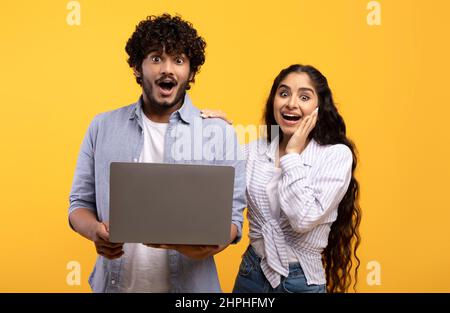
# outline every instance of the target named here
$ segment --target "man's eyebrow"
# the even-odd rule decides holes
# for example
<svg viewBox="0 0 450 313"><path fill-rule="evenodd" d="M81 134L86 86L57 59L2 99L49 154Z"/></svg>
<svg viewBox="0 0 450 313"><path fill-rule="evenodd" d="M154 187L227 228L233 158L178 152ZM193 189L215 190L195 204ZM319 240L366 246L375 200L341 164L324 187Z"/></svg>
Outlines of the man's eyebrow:
<svg viewBox="0 0 450 313"><path fill-rule="evenodd" d="M158 50L151 50L151 51L147 53L147 55L162 54L162 52Z"/></svg>

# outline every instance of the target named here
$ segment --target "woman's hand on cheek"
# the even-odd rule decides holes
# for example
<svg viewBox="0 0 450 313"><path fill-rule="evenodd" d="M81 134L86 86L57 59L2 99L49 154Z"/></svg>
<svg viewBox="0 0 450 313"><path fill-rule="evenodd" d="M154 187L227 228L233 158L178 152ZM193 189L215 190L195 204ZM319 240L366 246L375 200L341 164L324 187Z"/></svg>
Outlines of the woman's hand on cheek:
<svg viewBox="0 0 450 313"><path fill-rule="evenodd" d="M305 149L307 141L308 136L312 130L315 126L317 121L318 110L316 109L309 115L304 118L301 122L299 126L290 139L286 147L286 154L291 153L295 153L299 154Z"/></svg>

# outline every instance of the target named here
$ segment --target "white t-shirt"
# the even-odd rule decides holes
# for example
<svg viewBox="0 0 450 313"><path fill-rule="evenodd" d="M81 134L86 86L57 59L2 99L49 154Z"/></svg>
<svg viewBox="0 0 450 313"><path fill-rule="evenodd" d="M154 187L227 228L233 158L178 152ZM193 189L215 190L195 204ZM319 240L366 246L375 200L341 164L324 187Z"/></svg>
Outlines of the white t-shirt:
<svg viewBox="0 0 450 313"><path fill-rule="evenodd" d="M168 251L165 249L159 249L151 248L139 243L124 243L123 269L122 281L120 284L122 292L168 292L170 288L169 275ZM167 129L168 123L157 123L152 121L141 112L143 117L144 139L143 149L139 161L147 163L162 163L163 159L165 134Z"/></svg>

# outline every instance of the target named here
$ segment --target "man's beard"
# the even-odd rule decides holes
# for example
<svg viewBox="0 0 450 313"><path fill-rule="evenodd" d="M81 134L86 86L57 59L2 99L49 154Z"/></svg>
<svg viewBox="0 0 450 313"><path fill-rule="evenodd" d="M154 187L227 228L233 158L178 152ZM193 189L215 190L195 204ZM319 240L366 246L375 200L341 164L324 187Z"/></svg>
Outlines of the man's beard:
<svg viewBox="0 0 450 313"><path fill-rule="evenodd" d="M155 110L159 112L163 112L171 108L181 102L184 98L187 87L190 81L186 81L183 83L179 84L177 92L175 97L172 102L164 101L159 103L153 96L153 85L147 80L143 78L142 84L144 92L149 102L149 105Z"/></svg>

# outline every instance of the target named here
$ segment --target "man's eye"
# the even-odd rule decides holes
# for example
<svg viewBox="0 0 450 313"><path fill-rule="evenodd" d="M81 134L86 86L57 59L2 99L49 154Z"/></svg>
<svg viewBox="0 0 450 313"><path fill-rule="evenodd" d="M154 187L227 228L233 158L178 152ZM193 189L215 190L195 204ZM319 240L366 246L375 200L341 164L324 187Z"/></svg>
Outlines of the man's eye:
<svg viewBox="0 0 450 313"><path fill-rule="evenodd" d="M161 58L157 56L153 56L152 59L153 62L160 62L161 60Z"/></svg>
<svg viewBox="0 0 450 313"><path fill-rule="evenodd" d="M179 64L180 65L184 63L184 60L181 58L177 58L176 60L176 64Z"/></svg>

